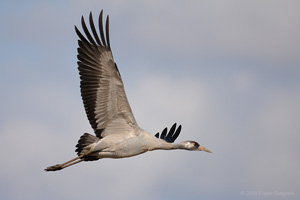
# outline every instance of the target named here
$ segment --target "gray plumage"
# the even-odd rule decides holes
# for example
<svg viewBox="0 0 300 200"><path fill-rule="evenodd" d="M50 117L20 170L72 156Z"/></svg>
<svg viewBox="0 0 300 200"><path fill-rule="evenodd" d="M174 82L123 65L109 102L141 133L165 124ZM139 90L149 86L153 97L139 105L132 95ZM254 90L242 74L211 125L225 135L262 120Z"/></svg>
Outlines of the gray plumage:
<svg viewBox="0 0 300 200"><path fill-rule="evenodd" d="M80 19L85 36L75 26L75 30L79 38L78 43L78 66L81 82L80 81L81 94L85 110L89 121L94 131L96 136L86 133L81 136L76 147L77 157L65 163L47 167L45 171L56 171L83 161L91 161L106 158L122 158L134 156L149 151L160 149L168 150L175 149L181 149L211 152L201 146L196 142L192 141L187 141L176 144L173 143L179 135L181 130L181 124L178 128L175 122L168 133L167 128L165 128L160 135L158 132L155 136L140 128L135 120L126 95L122 79L112 54L109 37L109 17L106 18L105 31L103 24L103 10L98 17L100 38L97 32L93 21L92 12L89 16L90 32L87 27L83 17Z"/></svg>

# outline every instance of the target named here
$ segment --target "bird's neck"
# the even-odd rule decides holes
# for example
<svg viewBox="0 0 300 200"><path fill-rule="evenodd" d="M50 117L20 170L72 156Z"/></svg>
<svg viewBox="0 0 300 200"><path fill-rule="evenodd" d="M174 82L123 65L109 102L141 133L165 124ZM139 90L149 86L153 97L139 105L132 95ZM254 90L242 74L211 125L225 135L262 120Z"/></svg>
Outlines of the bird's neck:
<svg viewBox="0 0 300 200"><path fill-rule="evenodd" d="M168 150L181 149L185 149L183 144L179 143L169 143L162 140L157 140L156 144L154 146L153 144L153 149L150 150Z"/></svg>
<svg viewBox="0 0 300 200"><path fill-rule="evenodd" d="M156 150L165 150L182 149L186 149L183 143L169 143L161 139L159 139L155 137L151 134L145 131L143 132L146 134L141 134L143 138L142 140L145 141L147 141L147 145L146 145L149 151Z"/></svg>

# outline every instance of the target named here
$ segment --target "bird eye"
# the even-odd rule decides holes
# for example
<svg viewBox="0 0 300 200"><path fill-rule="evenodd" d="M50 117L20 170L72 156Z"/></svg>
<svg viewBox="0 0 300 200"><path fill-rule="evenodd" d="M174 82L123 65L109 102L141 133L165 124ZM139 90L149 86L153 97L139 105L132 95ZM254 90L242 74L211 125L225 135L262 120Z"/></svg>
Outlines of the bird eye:
<svg viewBox="0 0 300 200"><path fill-rule="evenodd" d="M192 141L192 144L197 148L200 146L197 142Z"/></svg>

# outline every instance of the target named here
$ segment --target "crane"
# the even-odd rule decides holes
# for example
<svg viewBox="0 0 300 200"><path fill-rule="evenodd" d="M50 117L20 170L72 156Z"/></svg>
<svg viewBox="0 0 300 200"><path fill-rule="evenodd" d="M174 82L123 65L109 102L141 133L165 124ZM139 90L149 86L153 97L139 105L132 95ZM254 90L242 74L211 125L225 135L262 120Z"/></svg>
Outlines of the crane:
<svg viewBox="0 0 300 200"><path fill-rule="evenodd" d="M166 128L160 133L153 135L139 127L135 119L126 96L122 79L116 63L114 61L111 49L109 35L109 16L106 17L105 30L103 24L103 10L101 10L98 21L99 27L99 36L96 30L91 11L89 17L89 23L92 36L87 27L83 16L82 15L81 22L85 37L75 25L75 30L79 38L78 43L78 68L81 80L80 82L81 94L85 110L89 121L94 131L95 135L84 133L80 138L76 147L76 151L78 156L64 163L47 167L44 171L53 171L60 170L83 161L92 161L104 158L123 158L135 156L153 150L162 150L183 149L193 151L205 151L211 153L211 151L205 148L194 141L186 141L179 143L174 143L181 131L181 125L177 127L176 122L169 130Z"/></svg>

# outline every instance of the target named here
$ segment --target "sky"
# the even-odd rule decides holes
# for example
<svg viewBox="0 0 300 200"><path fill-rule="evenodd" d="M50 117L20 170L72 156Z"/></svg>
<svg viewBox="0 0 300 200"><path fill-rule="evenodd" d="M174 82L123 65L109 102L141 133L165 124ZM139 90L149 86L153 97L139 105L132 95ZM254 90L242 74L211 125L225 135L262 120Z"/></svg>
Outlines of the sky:
<svg viewBox="0 0 300 200"><path fill-rule="evenodd" d="M0 170L0 199L44 200L65 199L158 200L204 199L257 200L279 199L294 200L300 198L300 145L300 55L300 2L295 0L227 0L176 1L166 0L140 1L136 0L97 0L9 1L0 1L0 64L1 68L0 79L1 100L0 111L0 148L2 155ZM45 167L66 161L76 156L74 150L80 136L86 132L93 132L87 120L80 95L77 65L77 38L73 25L81 29L80 20L82 15L87 18L91 10L96 20L102 8L110 18L110 38L113 55L122 76L129 102L140 127L154 134L176 122L182 125L183 129L177 141L194 140L214 153L181 151L155 151L125 159L105 159L94 162L85 162L57 172L43 172Z"/></svg>

